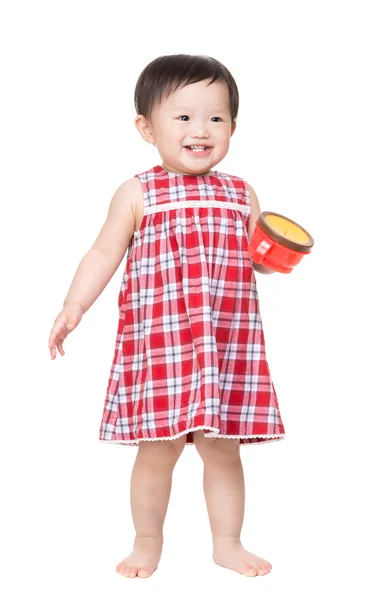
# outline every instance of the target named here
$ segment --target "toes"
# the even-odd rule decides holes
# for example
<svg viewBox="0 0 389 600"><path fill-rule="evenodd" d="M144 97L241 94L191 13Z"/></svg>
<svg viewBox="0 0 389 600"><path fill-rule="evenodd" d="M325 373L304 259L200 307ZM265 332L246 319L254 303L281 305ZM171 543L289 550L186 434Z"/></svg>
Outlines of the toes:
<svg viewBox="0 0 389 600"><path fill-rule="evenodd" d="M244 573L245 576L256 576L257 574L257 569L248 565L247 564L247 569Z"/></svg>
<svg viewBox="0 0 389 600"><path fill-rule="evenodd" d="M258 572L259 575L264 575L270 572L272 567L269 562L268 564L261 565L257 565L256 568Z"/></svg>
<svg viewBox="0 0 389 600"><path fill-rule="evenodd" d="M126 567L124 563L125 562L123 562L118 565L117 565L116 569L117 573L125 577L136 577L136 568L134 567Z"/></svg>
<svg viewBox="0 0 389 600"><path fill-rule="evenodd" d="M133 578L137 577L146 578L150 577L153 571L150 569L144 568L140 568L133 566L126 566L124 561L118 564L115 570L121 575L128 578Z"/></svg>
<svg viewBox="0 0 389 600"><path fill-rule="evenodd" d="M138 577L149 577L150 575L150 573L145 569L140 569L138 572Z"/></svg>

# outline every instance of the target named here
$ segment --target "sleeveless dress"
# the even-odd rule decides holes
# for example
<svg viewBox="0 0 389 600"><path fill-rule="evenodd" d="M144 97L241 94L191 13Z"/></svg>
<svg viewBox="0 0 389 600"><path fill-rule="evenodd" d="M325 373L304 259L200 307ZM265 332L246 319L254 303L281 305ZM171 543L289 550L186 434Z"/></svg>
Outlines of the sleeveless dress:
<svg viewBox="0 0 389 600"><path fill-rule="evenodd" d="M115 348L99 433L99 441L136 446L142 441L170 440L186 434L186 444L193 444L193 431L203 429L205 437L239 438L242 445L282 440L285 432L267 360L254 270L248 247L248 222L250 210L250 194L247 182L239 177L216 171L205 176L177 174L159 165L137 175L143 190L144 214L139 230L135 230L128 249L125 269L118 299L119 317Z"/></svg>

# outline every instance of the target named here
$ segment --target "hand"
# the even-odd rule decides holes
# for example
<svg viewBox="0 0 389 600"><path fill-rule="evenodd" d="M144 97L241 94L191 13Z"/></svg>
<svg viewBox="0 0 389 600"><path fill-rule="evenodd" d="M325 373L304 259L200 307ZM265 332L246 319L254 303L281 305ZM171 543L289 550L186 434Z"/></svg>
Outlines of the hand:
<svg viewBox="0 0 389 600"><path fill-rule="evenodd" d="M272 274L276 272L275 270L267 268L261 263L256 263L252 262L254 270L262 274Z"/></svg>
<svg viewBox="0 0 389 600"><path fill-rule="evenodd" d="M52 328L49 339L49 347L52 360L56 358L56 346L59 352L63 357L65 353L63 349L63 343L69 333L74 330L81 320L84 310L82 306L75 302L71 302L66 305L57 317Z"/></svg>

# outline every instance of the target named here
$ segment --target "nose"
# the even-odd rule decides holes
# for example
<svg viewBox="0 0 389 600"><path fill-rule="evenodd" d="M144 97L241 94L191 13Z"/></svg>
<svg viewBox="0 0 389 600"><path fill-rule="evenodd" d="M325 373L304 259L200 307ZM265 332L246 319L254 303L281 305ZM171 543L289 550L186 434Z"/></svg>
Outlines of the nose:
<svg viewBox="0 0 389 600"><path fill-rule="evenodd" d="M203 121L197 120L198 121L194 120L192 122L191 132L191 136L194 138L199 139L208 139L209 137L209 133L207 125L207 123Z"/></svg>

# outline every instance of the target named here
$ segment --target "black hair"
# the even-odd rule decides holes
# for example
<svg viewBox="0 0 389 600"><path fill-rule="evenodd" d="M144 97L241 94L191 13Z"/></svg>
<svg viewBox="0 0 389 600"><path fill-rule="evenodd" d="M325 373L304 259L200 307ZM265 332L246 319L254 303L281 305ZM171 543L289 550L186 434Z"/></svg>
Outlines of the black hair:
<svg viewBox="0 0 389 600"><path fill-rule="evenodd" d="M211 79L210 83L217 82L223 82L228 86L230 114L232 123L236 120L239 106L239 95L237 85L229 70L221 63L212 57L201 55L173 54L158 57L148 64L139 76L134 93L134 101L137 114L142 114L149 120L154 107L176 90L187 85L201 81Z"/></svg>

